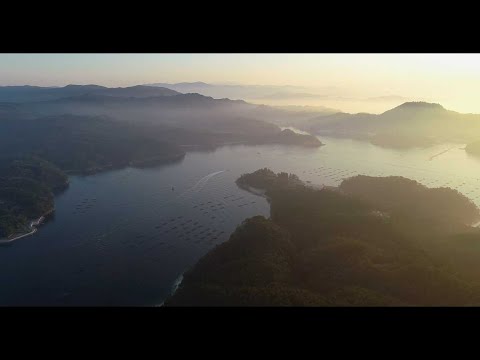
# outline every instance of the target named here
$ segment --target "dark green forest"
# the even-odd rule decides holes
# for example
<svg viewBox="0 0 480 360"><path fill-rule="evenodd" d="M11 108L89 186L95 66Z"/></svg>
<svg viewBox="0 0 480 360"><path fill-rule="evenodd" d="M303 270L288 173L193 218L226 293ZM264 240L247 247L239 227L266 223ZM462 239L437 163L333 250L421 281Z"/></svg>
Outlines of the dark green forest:
<svg viewBox="0 0 480 360"><path fill-rule="evenodd" d="M266 190L265 194L271 205L271 219L258 216L246 220L237 228L228 241L218 246L206 255L188 272L176 293L166 302L167 306L431 306L464 306L480 304L480 231L469 224L480 217L479 210L464 196L452 189L429 189L414 181L399 177L380 178L359 176L345 180L338 188L313 189L301 184L294 174L276 174L268 169L262 169L250 174L245 174L238 179L239 186L259 187Z"/></svg>
<svg viewBox="0 0 480 360"><path fill-rule="evenodd" d="M68 185L68 178L65 173L49 162L35 157L20 157L14 158L4 157L0 159L0 174L6 174L0 177L0 238L27 231L29 220L38 218L54 209L54 194L64 190Z"/></svg>
<svg viewBox="0 0 480 360"><path fill-rule="evenodd" d="M147 166L180 160L186 152L178 146L157 139L145 129L113 121L105 117L63 115L34 119L5 119L0 122L0 152L2 156L0 170L0 237L7 237L27 231L29 222L54 209L54 194L67 186L67 174L89 174L104 170L129 166Z"/></svg>
<svg viewBox="0 0 480 360"><path fill-rule="evenodd" d="M183 150L177 146L158 140L146 130L127 124L116 122L106 117L100 116L86 116L63 115L59 116L52 116L30 120L5 120L1 121L0 146L1 154L12 154L33 155L51 162L67 173L93 173L105 169L137 164L158 159L159 162L181 158L184 154Z"/></svg>

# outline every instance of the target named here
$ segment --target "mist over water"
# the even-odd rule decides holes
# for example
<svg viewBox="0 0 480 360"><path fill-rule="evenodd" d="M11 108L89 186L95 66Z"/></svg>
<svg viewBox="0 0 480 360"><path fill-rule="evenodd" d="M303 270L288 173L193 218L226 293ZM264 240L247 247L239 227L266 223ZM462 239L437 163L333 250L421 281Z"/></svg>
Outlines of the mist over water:
<svg viewBox="0 0 480 360"><path fill-rule="evenodd" d="M303 180L313 184L338 185L343 178L361 174L376 176L400 175L416 180L429 187L449 186L458 190L480 206L480 161L466 154L463 148L466 144L446 144L422 149L400 150L385 149L360 141L320 137L325 146L318 148L306 148L276 145L254 146L225 146L209 152L189 152L181 163L145 169L128 168L84 177L71 177L69 189L56 198L56 211L53 219L41 227L37 233L6 246L0 247L0 305L159 305L169 294L176 280L203 255L216 245L227 240L232 231L245 219L254 215L269 216L269 206L265 199L239 189L235 184L236 177L244 173L267 167L277 172L284 171L295 173Z"/></svg>

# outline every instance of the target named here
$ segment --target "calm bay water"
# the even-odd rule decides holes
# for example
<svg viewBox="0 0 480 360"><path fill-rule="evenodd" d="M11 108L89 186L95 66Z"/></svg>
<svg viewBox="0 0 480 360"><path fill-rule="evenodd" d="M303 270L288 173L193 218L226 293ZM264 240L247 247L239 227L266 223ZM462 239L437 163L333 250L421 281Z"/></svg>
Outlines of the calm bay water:
<svg viewBox="0 0 480 360"><path fill-rule="evenodd" d="M72 177L69 189L56 198L56 211L54 217L40 228L37 233L0 248L0 305L159 305L171 291L177 279L203 255L218 244L226 240L237 225L245 219L254 215L269 216L269 206L264 199L237 188L234 181L240 174L267 167L275 171L295 172L303 180L313 184L338 185L343 178L360 174L376 176L401 175L418 181L430 187L448 186L459 190L480 206L480 160L466 154L462 144L446 144L428 148L402 151L383 149L364 142L321 137L326 146L316 149L280 146L233 146L223 147L211 152L189 152L182 162L148 169L128 168L85 177Z"/></svg>

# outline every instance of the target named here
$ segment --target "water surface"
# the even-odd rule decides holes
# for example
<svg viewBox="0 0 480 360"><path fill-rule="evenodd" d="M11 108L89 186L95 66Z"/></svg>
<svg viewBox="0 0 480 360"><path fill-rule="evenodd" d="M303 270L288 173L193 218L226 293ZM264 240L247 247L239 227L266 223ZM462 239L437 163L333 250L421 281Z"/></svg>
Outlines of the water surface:
<svg viewBox="0 0 480 360"><path fill-rule="evenodd" d="M424 149L415 149L406 151L385 149L360 141L321 137L321 141L327 145L314 149L276 145L262 146L226 146L210 152L191 152L179 163L145 169L128 168L84 177L72 177L69 189L56 198L56 211L54 217L31 236L23 238L7 246L0 246L0 305L159 305L171 291L177 279L203 255L215 246L226 240L237 225L250 216L259 215L269 216L269 205L264 199L237 188L234 180L243 173L267 166L275 171L288 171L313 184L338 185L343 178L360 174L376 176L400 175L417 180L430 187L448 186L457 189L480 205L480 160L466 154L462 144L446 144Z"/></svg>

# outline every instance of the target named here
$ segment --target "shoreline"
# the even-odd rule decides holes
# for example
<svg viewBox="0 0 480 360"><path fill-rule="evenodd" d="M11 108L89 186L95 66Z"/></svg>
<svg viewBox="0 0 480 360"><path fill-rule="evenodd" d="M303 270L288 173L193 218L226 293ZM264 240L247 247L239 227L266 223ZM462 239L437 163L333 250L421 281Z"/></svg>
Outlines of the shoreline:
<svg viewBox="0 0 480 360"><path fill-rule="evenodd" d="M5 244L11 243L22 238L32 235L38 231L37 227L41 225L47 216L53 213L54 209L51 209L42 215L38 218L30 221L29 227L31 230L30 232L24 233L19 234L11 238L1 238L0 241L0 245Z"/></svg>
<svg viewBox="0 0 480 360"><path fill-rule="evenodd" d="M73 176L90 176L105 172L123 169L127 167L142 168L154 167L158 165L168 164L183 159L187 152L183 152L165 157L156 157L147 159L142 161L133 162L116 166L117 165L110 164L102 167L87 169L82 171L70 170L62 170L68 177ZM30 220L30 224L28 226L29 231L10 235L14 237L8 237L0 238L0 246L2 245L9 244L24 237L32 235L38 231L37 227L41 225L47 216L54 212L55 208L52 208L36 219ZM54 192L54 196L68 189L71 180L68 178L65 184L66 186L59 191Z"/></svg>
<svg viewBox="0 0 480 360"><path fill-rule="evenodd" d="M182 152L173 155L152 157L143 160L131 161L127 163L117 164L110 164L102 166L87 169L79 170L61 170L69 176L76 176L83 177L95 175L111 171L122 170L129 167L136 168L144 168L155 167L161 165L166 165L170 163L175 162L182 159L186 156L186 152Z"/></svg>
<svg viewBox="0 0 480 360"><path fill-rule="evenodd" d="M154 307L163 307L165 302L168 298L172 297L178 289L183 281L184 275L184 273L182 273L174 282L169 296L159 304L158 305L154 305Z"/></svg>

